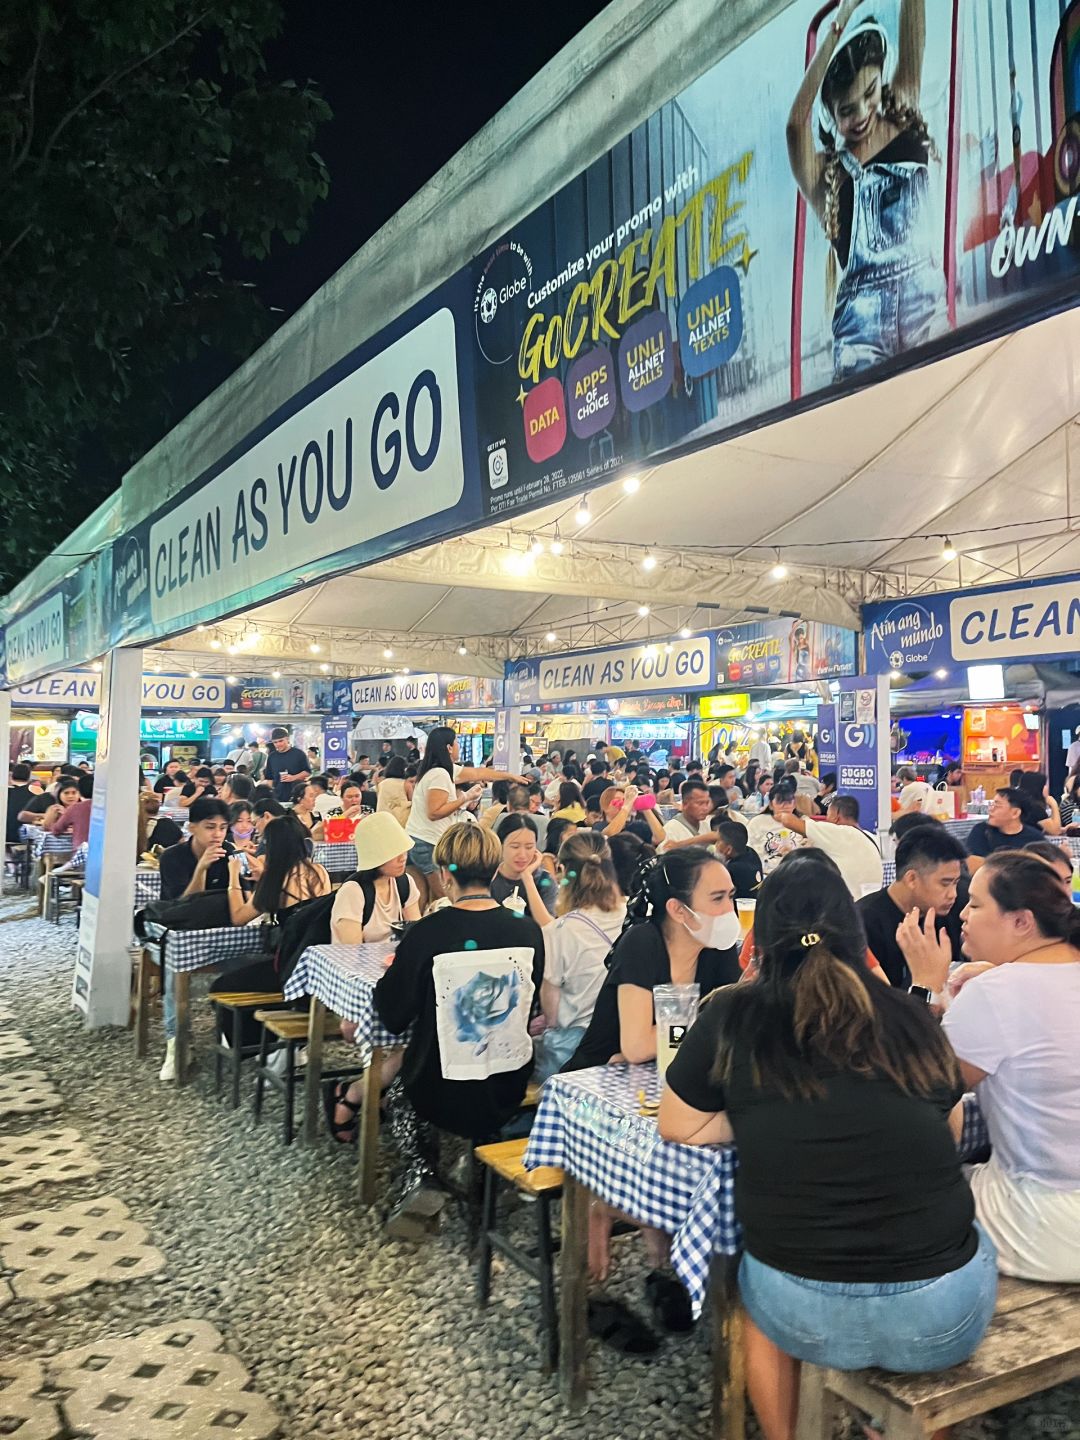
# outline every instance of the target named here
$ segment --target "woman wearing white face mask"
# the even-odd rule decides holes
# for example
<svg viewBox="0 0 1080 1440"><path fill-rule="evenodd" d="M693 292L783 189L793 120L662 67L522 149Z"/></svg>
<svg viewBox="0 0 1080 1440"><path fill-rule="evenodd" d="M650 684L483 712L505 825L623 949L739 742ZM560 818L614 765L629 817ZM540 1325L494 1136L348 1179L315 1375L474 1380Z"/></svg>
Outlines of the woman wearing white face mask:
<svg viewBox="0 0 1080 1440"><path fill-rule="evenodd" d="M658 1049L652 989L657 985L698 984L701 995L739 980L738 947L741 929L734 903L735 886L725 866L699 845L658 856L639 872L627 904L627 923L612 952L587 1031L564 1072L623 1061L638 1063L654 1060ZM693 1323L686 1292L665 1269L669 1238L656 1230L642 1229L652 1269L646 1281L646 1296L660 1326L673 1331L689 1330ZM590 1313L591 1329L615 1348L633 1348L643 1354L656 1340L620 1302L605 1300ZM589 1269L593 1279L603 1282L608 1272L610 1230L616 1213L602 1201L594 1201L590 1211Z"/></svg>
<svg viewBox="0 0 1080 1440"><path fill-rule="evenodd" d="M702 847L690 847L660 856L643 871L627 903L627 925L612 951L607 977L597 999L591 1023L581 1043L565 1070L574 1070L619 1061L642 1063L656 1058L656 1032L652 990L659 985L698 983L702 997L718 986L739 981L738 949L741 933L734 902L735 887L725 866Z"/></svg>

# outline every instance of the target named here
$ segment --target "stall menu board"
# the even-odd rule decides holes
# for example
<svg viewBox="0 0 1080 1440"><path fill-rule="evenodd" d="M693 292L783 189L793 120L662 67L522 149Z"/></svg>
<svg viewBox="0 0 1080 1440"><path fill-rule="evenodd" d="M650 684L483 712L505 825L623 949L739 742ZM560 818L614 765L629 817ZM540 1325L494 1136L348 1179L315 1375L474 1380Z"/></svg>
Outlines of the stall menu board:
<svg viewBox="0 0 1080 1440"><path fill-rule="evenodd" d="M996 707L967 707L964 712L963 731L963 762L969 766L1016 765L1036 768L1040 760L1040 730L1028 728L1024 720L1024 708L1020 706L1000 706Z"/></svg>

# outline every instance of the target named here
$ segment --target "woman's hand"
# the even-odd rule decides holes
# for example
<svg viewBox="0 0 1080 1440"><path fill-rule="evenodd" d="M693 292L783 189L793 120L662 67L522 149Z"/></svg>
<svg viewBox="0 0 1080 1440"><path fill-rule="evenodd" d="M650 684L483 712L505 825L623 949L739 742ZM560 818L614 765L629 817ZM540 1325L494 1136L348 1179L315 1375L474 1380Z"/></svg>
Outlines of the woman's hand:
<svg viewBox="0 0 1080 1440"><path fill-rule="evenodd" d="M911 983L928 989L935 994L941 993L945 987L952 958L951 941L946 931L937 932L935 926L935 910L928 910L921 926L917 909L912 909L897 928L896 939L911 972Z"/></svg>

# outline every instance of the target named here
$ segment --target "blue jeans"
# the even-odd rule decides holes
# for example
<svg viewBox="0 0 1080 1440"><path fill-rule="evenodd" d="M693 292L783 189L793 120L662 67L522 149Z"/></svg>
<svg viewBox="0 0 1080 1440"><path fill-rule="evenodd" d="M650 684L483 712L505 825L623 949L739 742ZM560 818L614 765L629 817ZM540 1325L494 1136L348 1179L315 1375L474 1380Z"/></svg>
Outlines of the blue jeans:
<svg viewBox="0 0 1080 1440"><path fill-rule="evenodd" d="M408 863L412 865L424 875L432 874L437 868L434 861L434 844L423 840L413 838L412 846L408 856Z"/></svg>
<svg viewBox="0 0 1080 1440"><path fill-rule="evenodd" d="M585 1033L585 1027L552 1027L545 1030L534 1042L534 1063L533 1080L540 1084L561 1069L577 1050Z"/></svg>
<svg viewBox="0 0 1080 1440"><path fill-rule="evenodd" d="M177 1032L177 1025L175 991L175 973L165 966L162 979L163 989L162 1002L165 1039L175 1039ZM235 969L251 964L252 955L239 955L214 967L216 974L225 974Z"/></svg>
<svg viewBox="0 0 1080 1440"><path fill-rule="evenodd" d="M969 1358L983 1338L993 1314L997 1290L997 1266L994 1245L978 1225L979 1246L975 1256L959 1269L934 1279L890 1284L826 1282L802 1278L772 1268L745 1254L739 1273L740 1292L747 1311L757 1327L787 1355L823 1367L849 1371L875 1366L894 1372L930 1372L949 1368Z"/></svg>

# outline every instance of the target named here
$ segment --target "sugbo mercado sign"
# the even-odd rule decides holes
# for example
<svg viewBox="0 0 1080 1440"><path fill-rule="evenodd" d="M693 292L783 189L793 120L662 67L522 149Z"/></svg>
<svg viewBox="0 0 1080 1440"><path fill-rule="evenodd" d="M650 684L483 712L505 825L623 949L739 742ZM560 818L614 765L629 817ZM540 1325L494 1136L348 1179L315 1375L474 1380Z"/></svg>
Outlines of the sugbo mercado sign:
<svg viewBox="0 0 1080 1440"><path fill-rule="evenodd" d="M259 603L285 590L476 528L490 519L549 505L661 454L672 457L784 413L813 395L824 399L1077 303L1080 262L1076 120L1080 108L1075 11L1051 0L1011 6L1011 24L986 25L986 6L942 0L904 0L915 25L901 27L901 0L873 2L880 44L863 67L885 82L902 67L912 114L872 115L902 127L903 173L868 164L855 178L840 165L838 210L885 216L890 264L881 267L863 232L829 234L799 196L840 150L834 102L804 93L807 126L791 162L784 132L811 56L824 46L843 53L851 30L836 37L819 0L795 0L419 302L310 383L305 370L292 397L271 415L254 413L250 434L114 546L100 575L93 560L68 580L33 631L20 619L7 626L8 679L23 679ZM903 268L915 299L900 334L880 321L896 269ZM905 33L924 31L926 53L905 54ZM990 150L980 140L996 128L1013 142ZM843 283L834 291L830 254L843 261ZM285 344L274 362L287 366L293 352Z"/></svg>
<svg viewBox="0 0 1080 1440"><path fill-rule="evenodd" d="M506 698L510 705L530 705L551 701L644 694L655 691L708 689L713 683L713 635L708 632L689 640L655 645L645 643L506 663Z"/></svg>
<svg viewBox="0 0 1080 1440"><path fill-rule="evenodd" d="M867 669L871 673L928 669L957 664L1074 658L1080 650L1080 574L1043 581L1024 582L1010 587L946 593L881 602L862 607Z"/></svg>

